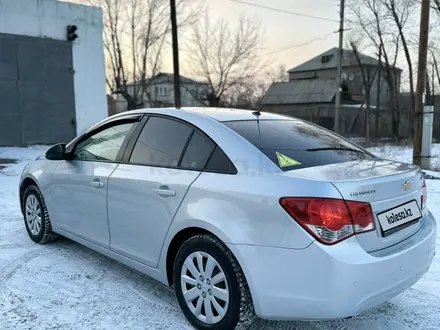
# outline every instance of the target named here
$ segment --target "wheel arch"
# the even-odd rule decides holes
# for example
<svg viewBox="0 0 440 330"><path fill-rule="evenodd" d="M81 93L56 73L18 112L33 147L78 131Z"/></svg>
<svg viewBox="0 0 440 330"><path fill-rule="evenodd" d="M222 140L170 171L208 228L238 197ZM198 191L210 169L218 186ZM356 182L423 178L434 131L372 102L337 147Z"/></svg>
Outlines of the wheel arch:
<svg viewBox="0 0 440 330"><path fill-rule="evenodd" d="M176 258L178 252L182 245L189 239L194 236L202 234L208 234L213 236L220 240L232 254L236 260L244 274L243 268L239 261L239 260L232 250L229 249L227 236L224 233L213 230L210 228L204 228L204 226L191 226L180 229L171 239L167 249L165 260L165 269L167 282L170 287L174 284L173 273L174 262ZM245 278L247 282L247 279L245 274Z"/></svg>
<svg viewBox="0 0 440 330"><path fill-rule="evenodd" d="M168 285L171 286L174 284L173 271L174 263L178 252L182 245L189 239L194 236L201 234L210 234L218 237L209 231L205 229L198 227L189 227L183 229L176 233L170 242L167 252L166 257L166 273Z"/></svg>
<svg viewBox="0 0 440 330"><path fill-rule="evenodd" d="M20 208L23 215L24 210L23 207L23 202L24 194L27 188L32 185L36 186L39 190L40 189L38 184L35 178L31 177L28 176L21 181L19 189L19 194Z"/></svg>

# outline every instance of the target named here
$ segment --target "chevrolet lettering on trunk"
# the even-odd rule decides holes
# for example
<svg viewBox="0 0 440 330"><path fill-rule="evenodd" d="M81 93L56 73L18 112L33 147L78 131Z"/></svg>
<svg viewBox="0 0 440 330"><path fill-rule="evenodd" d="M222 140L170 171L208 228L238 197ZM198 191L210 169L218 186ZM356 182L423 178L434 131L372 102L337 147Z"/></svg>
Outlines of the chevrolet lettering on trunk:
<svg viewBox="0 0 440 330"><path fill-rule="evenodd" d="M353 197L362 196L376 193L376 190L366 190L368 191L364 191L354 192L350 193L350 196Z"/></svg>

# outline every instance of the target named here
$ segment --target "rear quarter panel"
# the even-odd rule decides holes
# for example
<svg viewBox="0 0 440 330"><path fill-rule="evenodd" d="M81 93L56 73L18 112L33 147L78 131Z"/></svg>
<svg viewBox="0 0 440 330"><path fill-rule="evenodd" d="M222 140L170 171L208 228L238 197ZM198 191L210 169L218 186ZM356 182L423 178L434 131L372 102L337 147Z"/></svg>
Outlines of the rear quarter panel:
<svg viewBox="0 0 440 330"><path fill-rule="evenodd" d="M291 196L316 196L332 198L341 198L340 194L330 183L296 179L286 178L278 174L246 175L233 175L210 173L202 173L190 188L171 226L165 242L166 247L177 232L189 227L197 227L210 231L226 243L268 246L295 249L305 249L315 240L307 233L286 213L279 203L280 197Z"/></svg>

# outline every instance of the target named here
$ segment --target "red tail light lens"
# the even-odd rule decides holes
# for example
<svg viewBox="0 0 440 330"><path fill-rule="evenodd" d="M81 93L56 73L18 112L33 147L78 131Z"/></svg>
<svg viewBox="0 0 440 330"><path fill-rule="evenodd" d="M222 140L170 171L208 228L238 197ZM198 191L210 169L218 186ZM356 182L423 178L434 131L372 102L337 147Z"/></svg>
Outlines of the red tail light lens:
<svg viewBox="0 0 440 330"><path fill-rule="evenodd" d="M291 217L314 237L323 244L331 245L346 239L356 234L367 232L375 229L374 221L371 207L369 203L333 199L315 198L299 198L288 197L280 199L280 204Z"/></svg>
<svg viewBox="0 0 440 330"><path fill-rule="evenodd" d="M426 182L427 181L423 180L422 191L421 204L421 208L424 209L426 207L427 203L427 187Z"/></svg>

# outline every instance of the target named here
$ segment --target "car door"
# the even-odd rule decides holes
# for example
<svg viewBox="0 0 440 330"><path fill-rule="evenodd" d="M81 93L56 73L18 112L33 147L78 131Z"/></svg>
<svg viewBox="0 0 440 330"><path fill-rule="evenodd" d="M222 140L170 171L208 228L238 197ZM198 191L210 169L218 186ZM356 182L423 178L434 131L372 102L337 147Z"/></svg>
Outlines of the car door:
<svg viewBox="0 0 440 330"><path fill-rule="evenodd" d="M107 186L109 176L116 168L126 146L129 138L132 134L139 119L139 118L127 118L111 122L95 129L76 141L73 146L69 146L68 160L61 161L53 174L51 188L48 197L48 206L53 223L57 228L104 247L109 247L109 234L107 214Z"/></svg>
<svg viewBox="0 0 440 330"><path fill-rule="evenodd" d="M157 116L150 116L138 136L134 135L124 156L124 160L110 176L108 188L108 213L111 238L110 249L137 261L153 267L157 267L162 246L167 232L173 219L189 188L200 174L215 147L214 143L201 132L187 123L169 117Z"/></svg>

